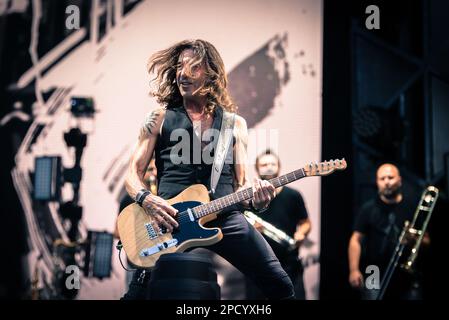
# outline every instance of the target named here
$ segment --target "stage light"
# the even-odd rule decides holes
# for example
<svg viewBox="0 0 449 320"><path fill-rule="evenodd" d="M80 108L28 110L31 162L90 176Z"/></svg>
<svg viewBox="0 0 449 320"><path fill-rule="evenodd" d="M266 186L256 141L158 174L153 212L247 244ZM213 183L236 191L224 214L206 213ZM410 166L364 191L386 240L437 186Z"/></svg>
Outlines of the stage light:
<svg viewBox="0 0 449 320"><path fill-rule="evenodd" d="M80 183L80 182L82 178L82 168L75 166L75 167L67 169L65 169L63 174L64 176L64 180L65 182L74 183Z"/></svg>
<svg viewBox="0 0 449 320"><path fill-rule="evenodd" d="M381 133L382 129L382 123L381 116L378 109L368 107L360 109L354 116L353 119L353 125L356 132L360 137L369 139L377 136Z"/></svg>
<svg viewBox="0 0 449 320"><path fill-rule="evenodd" d="M81 132L82 131L78 128L73 128L68 132L64 133L64 139L68 147L73 147L82 149L86 146L87 142L87 135Z"/></svg>
<svg viewBox="0 0 449 320"><path fill-rule="evenodd" d="M79 97L72 97L71 100L71 108L70 110L74 117L80 118L83 117L93 117L94 112L95 114L94 102L93 98Z"/></svg>
<svg viewBox="0 0 449 320"><path fill-rule="evenodd" d="M94 115L97 111L94 105L94 99L90 97L72 97L70 104L70 110L71 114L69 127L75 128L79 128L85 133L93 133L95 129Z"/></svg>
<svg viewBox="0 0 449 320"><path fill-rule="evenodd" d="M35 200L48 201L59 201L60 197L60 190L62 183L61 175L62 171L61 161L61 157L57 156L45 156L35 158L34 186L34 191L33 196Z"/></svg>
<svg viewBox="0 0 449 320"><path fill-rule="evenodd" d="M62 218L67 219L74 221L78 221L81 220L82 216L82 207L76 204L72 201L67 201L60 206L59 211L60 214Z"/></svg>
<svg viewBox="0 0 449 320"><path fill-rule="evenodd" d="M399 152L401 143L403 142L404 134L404 128L403 121L399 116L395 108L387 109L381 107L369 106L360 109L353 116L353 126L355 133L359 136L360 140L382 152L390 156L394 156Z"/></svg>
<svg viewBox="0 0 449 320"><path fill-rule="evenodd" d="M78 224L82 217L83 209L83 208L72 201L69 201L62 204L59 209L59 213L63 219L66 219L70 221L70 228L68 231L68 236L71 241L76 241L78 238Z"/></svg>
<svg viewBox="0 0 449 320"><path fill-rule="evenodd" d="M88 245L86 249L85 263L84 268L84 275L88 277L95 277L101 279L109 277L111 272L112 267L111 262L112 256L113 240L113 236L111 233L105 232L88 231Z"/></svg>

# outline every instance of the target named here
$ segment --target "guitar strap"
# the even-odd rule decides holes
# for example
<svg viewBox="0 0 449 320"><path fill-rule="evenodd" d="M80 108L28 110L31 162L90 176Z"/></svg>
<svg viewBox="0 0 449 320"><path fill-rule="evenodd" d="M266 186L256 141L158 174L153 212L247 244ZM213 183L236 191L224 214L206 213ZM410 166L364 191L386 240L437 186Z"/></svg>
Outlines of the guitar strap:
<svg viewBox="0 0 449 320"><path fill-rule="evenodd" d="M215 193L215 189L218 183L223 167L233 136L233 130L234 126L235 114L225 111L223 113L221 127L219 136L215 151L214 160L211 172L210 187L210 192L212 195Z"/></svg>

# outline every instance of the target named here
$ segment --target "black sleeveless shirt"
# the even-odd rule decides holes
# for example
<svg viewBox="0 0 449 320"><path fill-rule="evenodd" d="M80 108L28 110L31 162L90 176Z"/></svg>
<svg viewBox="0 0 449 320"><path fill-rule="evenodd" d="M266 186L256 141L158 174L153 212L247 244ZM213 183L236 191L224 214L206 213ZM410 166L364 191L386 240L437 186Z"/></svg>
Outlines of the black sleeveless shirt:
<svg viewBox="0 0 449 320"><path fill-rule="evenodd" d="M209 191L210 189L210 178L215 148L218 138L218 134L202 140L207 144L202 150L200 138L194 133L193 124L184 107L182 107L168 108L166 111L160 134L156 143L155 150L155 161L157 169L158 187L158 196L167 199L174 197L191 185L196 184L204 184ZM234 192L234 186L233 149L230 145L215 194L210 197L214 199L227 195ZM215 133L220 131L223 114L223 109L220 107L215 107L213 114L213 122L211 128L216 130ZM238 209L238 205L222 211L225 212ZM205 153L210 156L201 156ZM235 137L233 142L235 145Z"/></svg>

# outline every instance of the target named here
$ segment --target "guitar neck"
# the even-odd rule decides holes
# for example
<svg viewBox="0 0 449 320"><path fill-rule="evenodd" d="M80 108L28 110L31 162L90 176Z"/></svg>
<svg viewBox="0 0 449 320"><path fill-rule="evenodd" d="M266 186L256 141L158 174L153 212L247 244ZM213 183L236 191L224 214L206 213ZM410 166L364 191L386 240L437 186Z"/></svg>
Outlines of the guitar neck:
<svg viewBox="0 0 449 320"><path fill-rule="evenodd" d="M251 187L247 188L212 201L206 204L201 205L194 208L193 211L196 218L198 219L213 213L220 211L243 201L248 200L253 198L253 192ZM269 180L270 183L276 188L280 187L305 177L307 175L302 168L286 174Z"/></svg>

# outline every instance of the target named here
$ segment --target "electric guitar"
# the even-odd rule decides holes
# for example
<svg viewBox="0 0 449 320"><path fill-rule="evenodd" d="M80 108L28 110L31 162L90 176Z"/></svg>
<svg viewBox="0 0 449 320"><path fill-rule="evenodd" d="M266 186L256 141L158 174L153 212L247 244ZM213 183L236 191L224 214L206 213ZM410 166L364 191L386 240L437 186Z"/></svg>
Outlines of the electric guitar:
<svg viewBox="0 0 449 320"><path fill-rule="evenodd" d="M215 219L220 211L228 207L253 198L252 187L244 189L214 200L210 201L207 188L200 183L189 187L173 198L166 201L179 211L175 218L180 226L169 233L162 225L158 233L154 227L156 221L141 208L138 204L134 203L123 209L118 217L117 224L119 234L123 247L130 262L137 267L146 268L153 267L160 256L167 253L182 252L189 248L212 245L221 240L223 236L220 228L204 228L204 224ZM268 180L276 188L285 185L305 177L318 176L326 176L337 170L344 170L347 166L346 161L342 159L310 164L284 175Z"/></svg>

